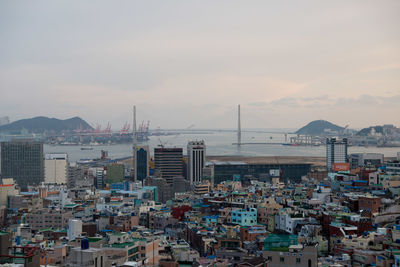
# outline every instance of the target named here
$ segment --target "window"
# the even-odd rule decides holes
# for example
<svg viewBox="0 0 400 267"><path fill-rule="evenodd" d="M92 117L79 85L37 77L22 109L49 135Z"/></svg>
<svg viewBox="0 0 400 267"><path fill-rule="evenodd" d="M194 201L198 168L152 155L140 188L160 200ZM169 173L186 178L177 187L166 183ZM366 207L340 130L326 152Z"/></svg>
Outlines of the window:
<svg viewBox="0 0 400 267"><path fill-rule="evenodd" d="M301 258L296 258L296 263L301 263Z"/></svg>
<svg viewBox="0 0 400 267"><path fill-rule="evenodd" d="M268 261L272 261L272 256L268 256L267 259Z"/></svg>
<svg viewBox="0 0 400 267"><path fill-rule="evenodd" d="M284 257L280 257L280 262L284 262Z"/></svg>

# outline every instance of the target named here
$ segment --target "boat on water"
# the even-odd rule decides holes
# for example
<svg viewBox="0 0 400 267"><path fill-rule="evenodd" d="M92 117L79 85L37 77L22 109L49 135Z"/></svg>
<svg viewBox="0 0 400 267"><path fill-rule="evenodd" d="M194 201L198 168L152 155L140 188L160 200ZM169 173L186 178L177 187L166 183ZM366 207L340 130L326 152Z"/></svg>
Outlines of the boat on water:
<svg viewBox="0 0 400 267"><path fill-rule="evenodd" d="M299 146L299 144L293 143L282 143L282 145L287 146Z"/></svg>
<svg viewBox="0 0 400 267"><path fill-rule="evenodd" d="M93 150L93 147L81 147L80 150Z"/></svg>

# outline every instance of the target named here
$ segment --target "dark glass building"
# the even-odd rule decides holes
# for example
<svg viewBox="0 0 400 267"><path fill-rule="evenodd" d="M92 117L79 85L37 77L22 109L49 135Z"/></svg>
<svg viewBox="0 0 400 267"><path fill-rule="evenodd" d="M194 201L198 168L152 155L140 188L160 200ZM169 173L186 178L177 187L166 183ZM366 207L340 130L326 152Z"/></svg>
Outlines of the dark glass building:
<svg viewBox="0 0 400 267"><path fill-rule="evenodd" d="M167 184L173 184L173 177L179 177L183 176L183 148L167 148L161 147L159 148L155 148L154 151L155 169L159 171L161 177L167 180Z"/></svg>
<svg viewBox="0 0 400 267"><path fill-rule="evenodd" d="M137 147L136 164L137 171L136 175L138 181L142 181L148 177L149 175L149 160L150 156L149 154L149 150L148 146Z"/></svg>
<svg viewBox="0 0 400 267"><path fill-rule="evenodd" d="M35 185L44 181L44 164L43 143L41 142L22 140L15 140L17 141L5 142L1 142L1 173L3 178L13 178L22 189L26 189L28 185Z"/></svg>

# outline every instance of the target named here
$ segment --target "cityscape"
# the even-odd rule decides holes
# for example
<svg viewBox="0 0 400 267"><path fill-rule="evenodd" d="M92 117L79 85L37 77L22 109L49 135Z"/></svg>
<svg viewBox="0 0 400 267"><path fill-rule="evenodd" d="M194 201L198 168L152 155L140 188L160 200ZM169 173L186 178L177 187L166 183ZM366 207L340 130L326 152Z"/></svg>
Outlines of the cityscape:
<svg viewBox="0 0 400 267"><path fill-rule="evenodd" d="M395 157L387 157L381 153L348 153L349 139L333 137L339 133L326 128L325 157L259 157L207 155L207 143L203 140L192 140L187 143L185 155L183 147L171 147L162 142L151 151L145 140L138 141L136 122L136 107L133 107L132 156L113 160L104 149L96 158L71 162L67 153L44 153L44 141L21 138L1 142L1 228L1 264L32 266L287 266L381 266L390 266L400 260L400 245L397 238L400 214L399 196L400 180L400 150ZM243 143L240 110L238 105L236 140L230 145L238 148L255 145L274 146L282 144ZM314 147L312 142L301 145Z"/></svg>
<svg viewBox="0 0 400 267"><path fill-rule="evenodd" d="M284 267L399 267L400 263L400 4L397 0L372 1L340 1L324 2L309 0L287 2L257 1L63 1L5 1L0 2L0 220L0 267Z"/></svg>

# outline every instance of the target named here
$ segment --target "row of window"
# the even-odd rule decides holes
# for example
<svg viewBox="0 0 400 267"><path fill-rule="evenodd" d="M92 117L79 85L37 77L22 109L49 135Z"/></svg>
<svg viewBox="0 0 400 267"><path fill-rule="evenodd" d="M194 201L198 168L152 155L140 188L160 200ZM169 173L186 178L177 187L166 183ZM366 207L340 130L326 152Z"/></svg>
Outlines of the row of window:
<svg viewBox="0 0 400 267"><path fill-rule="evenodd" d="M279 259L281 263L284 263L285 261L285 257L280 257L280 259ZM296 258L296 264L300 264L301 262L301 258ZM311 267L312 265L311 259L309 259L308 262L308 266ZM272 256L268 256L267 259L268 261L272 261L273 257L272 259Z"/></svg>

